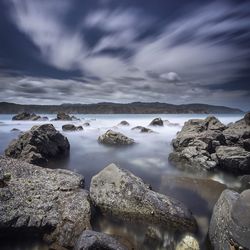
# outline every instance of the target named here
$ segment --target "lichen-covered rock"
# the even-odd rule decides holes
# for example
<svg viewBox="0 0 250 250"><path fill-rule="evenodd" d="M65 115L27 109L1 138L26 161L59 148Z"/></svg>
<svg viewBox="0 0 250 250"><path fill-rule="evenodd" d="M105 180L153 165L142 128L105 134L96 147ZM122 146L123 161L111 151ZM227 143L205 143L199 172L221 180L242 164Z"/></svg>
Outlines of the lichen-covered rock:
<svg viewBox="0 0 250 250"><path fill-rule="evenodd" d="M78 174L65 170L56 169L56 170L43 168L18 160L4 157L0 157L0 172L5 178L5 185L0 187L0 231L2 236L6 231L10 232L13 231L22 233L31 231L42 233L46 241L59 249L73 247L77 238L83 230L91 228L90 223L90 209L89 196L88 192L83 189L84 183L84 177Z"/></svg>
<svg viewBox="0 0 250 250"><path fill-rule="evenodd" d="M149 125L152 126L164 126L164 123L162 119L160 118L157 118L153 119Z"/></svg>
<svg viewBox="0 0 250 250"><path fill-rule="evenodd" d="M185 235L177 245L176 248L176 250L198 250L200 249L198 241L191 235Z"/></svg>
<svg viewBox="0 0 250 250"><path fill-rule="evenodd" d="M126 121L125 120L121 121L118 125L119 126L120 125L125 126L129 126L130 124Z"/></svg>
<svg viewBox="0 0 250 250"><path fill-rule="evenodd" d="M240 194L236 192L229 190L225 190L221 195L214 208L213 213L210 224L209 233L210 240L215 250L247 249L249 249L250 243L250 190L246 190Z"/></svg>
<svg viewBox="0 0 250 250"><path fill-rule="evenodd" d="M13 158L20 159L33 164L39 165L43 165L47 163L49 159L52 159L68 155L70 147L69 143L66 137L63 136L60 132L56 130L52 124L44 124L40 126L34 126L28 131L20 135L17 139L13 140L5 151L5 155Z"/></svg>
<svg viewBox="0 0 250 250"><path fill-rule="evenodd" d="M76 126L72 124L66 124L62 126L62 130L65 131L82 131L83 129L83 127L81 126Z"/></svg>
<svg viewBox="0 0 250 250"><path fill-rule="evenodd" d="M102 213L111 215L123 220L136 221L148 224L156 224L164 227L169 226L182 230L196 230L196 223L190 211L180 202L174 199L150 190L148 186L138 177L137 177L130 172L119 168L114 164L110 164L95 176L92 178L90 188L90 196L95 205L100 209Z"/></svg>
<svg viewBox="0 0 250 250"><path fill-rule="evenodd" d="M121 133L113 131L114 130L108 130L107 132L100 136L99 135L98 141L103 144L112 145L130 145L135 143L135 141L133 139L126 136Z"/></svg>
<svg viewBox="0 0 250 250"><path fill-rule="evenodd" d="M12 117L12 120L30 120L35 121L40 119L42 117L38 115L37 115L34 113L23 112L21 113L20 113Z"/></svg>
<svg viewBox="0 0 250 250"><path fill-rule="evenodd" d="M241 119L241 120L231 124L227 127L221 123L218 119L212 116L210 116L205 119L193 119L186 122L180 132L178 132L176 138L172 142L174 152L169 155L169 159L174 165L191 169L208 170L212 170L215 168L223 169L229 171L239 174L249 173L250 166L248 150L249 148L250 126L246 123L245 119Z"/></svg>
<svg viewBox="0 0 250 250"><path fill-rule="evenodd" d="M107 234L93 231L89 230L85 230L80 236L74 248L74 250L92 250L90 249L96 250L100 249L107 250L128 250L128 249L115 239L111 236Z"/></svg>

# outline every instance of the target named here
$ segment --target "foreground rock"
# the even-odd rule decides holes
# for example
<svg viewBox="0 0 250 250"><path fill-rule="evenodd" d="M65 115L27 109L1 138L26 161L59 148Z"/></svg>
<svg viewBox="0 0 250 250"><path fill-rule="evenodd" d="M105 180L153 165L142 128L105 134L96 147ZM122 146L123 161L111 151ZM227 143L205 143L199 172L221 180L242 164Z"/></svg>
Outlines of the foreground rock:
<svg viewBox="0 0 250 250"><path fill-rule="evenodd" d="M135 141L133 139L126 136L121 133L113 131L114 130L108 130L107 132L100 136L99 135L98 141L103 144L112 145L130 145L135 143Z"/></svg>
<svg viewBox="0 0 250 250"><path fill-rule="evenodd" d="M52 124L45 124L40 126L33 126L30 131L21 134L17 139L13 140L5 151L5 155L14 158L24 160L24 161L38 165L42 165L47 164L48 160L66 156L69 154L70 145L66 137L63 136L60 132L56 130Z"/></svg>
<svg viewBox="0 0 250 250"><path fill-rule="evenodd" d="M248 145L248 141L250 137L250 125L248 125L247 115L243 119L229 125L228 127L221 123L217 118L210 116L203 120L201 119L193 119L186 122L180 132L178 133L176 138L172 142L175 151L169 155L169 160L177 166L185 167L202 170L212 170L216 168L222 169L239 174L245 174L250 173L250 154Z"/></svg>
<svg viewBox="0 0 250 250"><path fill-rule="evenodd" d="M134 130L138 130L142 133L156 133L154 131L148 128L141 126L137 126L131 129Z"/></svg>
<svg viewBox="0 0 250 250"><path fill-rule="evenodd" d="M76 126L72 124L66 124L62 126L62 130L65 131L82 131L83 129L83 127L81 126Z"/></svg>
<svg viewBox="0 0 250 250"><path fill-rule="evenodd" d="M117 240L110 236L104 233L97 232L89 230L85 230L80 236L75 246L74 250L88 250L93 249L116 250L127 250L127 248L117 241Z"/></svg>
<svg viewBox="0 0 250 250"><path fill-rule="evenodd" d="M164 126L164 123L162 119L160 118L155 118L154 121L153 119L149 125L150 126Z"/></svg>
<svg viewBox="0 0 250 250"><path fill-rule="evenodd" d="M176 248L176 250L200 250L199 244L197 240L191 235L185 235L177 245Z"/></svg>
<svg viewBox="0 0 250 250"><path fill-rule="evenodd" d="M59 249L73 247L81 232L86 229L90 229L90 208L88 192L83 189L84 181L82 176L66 170L53 170L39 167L22 161L4 157L0 157L0 172L5 178L5 185L0 187L0 231L3 237L5 233L17 232L21 234L32 230L32 233L38 232L44 235L45 240L50 244L53 244L55 248Z"/></svg>
<svg viewBox="0 0 250 250"><path fill-rule="evenodd" d="M213 213L210 224L209 233L210 240L215 250L247 249L249 249L250 243L250 190L246 190L240 194L236 192L229 190L225 190L221 195L214 208Z"/></svg>
<svg viewBox="0 0 250 250"><path fill-rule="evenodd" d="M129 126L130 124L126 121L125 120L121 121L118 125L119 127L119 125L124 126Z"/></svg>
<svg viewBox="0 0 250 250"><path fill-rule="evenodd" d="M23 112L21 113L20 113L12 117L12 120L30 120L35 121L40 119L42 117L38 115L37 115L34 113Z"/></svg>
<svg viewBox="0 0 250 250"><path fill-rule="evenodd" d="M196 226L196 222L188 209L180 202L174 199L155 192L149 189L149 188L140 178L135 176L128 171L120 169L114 164L110 164L99 173L92 178L90 188L90 196L95 205L100 209L103 214L111 215L123 220L136 221L148 224L156 224L164 227L171 226L183 230L195 230Z"/></svg>

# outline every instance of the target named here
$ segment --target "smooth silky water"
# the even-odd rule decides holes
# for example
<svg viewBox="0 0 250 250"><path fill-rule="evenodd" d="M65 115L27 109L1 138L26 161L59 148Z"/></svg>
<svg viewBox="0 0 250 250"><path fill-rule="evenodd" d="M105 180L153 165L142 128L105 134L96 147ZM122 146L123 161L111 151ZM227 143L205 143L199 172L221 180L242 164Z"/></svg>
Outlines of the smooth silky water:
<svg viewBox="0 0 250 250"><path fill-rule="evenodd" d="M184 203L191 209L198 222L199 229L195 236L200 243L202 249L209 249L208 243L206 237L214 200L205 199L200 194L201 189L194 192L187 189L185 184L177 189L172 188L164 181L164 177L192 177L190 178L200 177L215 180L226 185L230 188L239 188L240 184L237 177L220 172L216 173L192 172L187 169L179 169L171 165L168 161L168 155L172 151L171 142L186 120L194 118L204 118L208 115L194 114L182 115L164 114L160 115L150 114L129 114L115 115L111 114L99 115L94 114L80 115L76 115L82 121L48 121L44 122L36 121L11 121L12 115L0 115L0 154L3 155L5 149L13 138L17 138L20 132L10 132L14 127L22 131L28 131L32 126L47 123L51 123L68 138L70 145L70 155L68 159L51 162L47 167L52 168L62 168L71 170L81 174L85 177L86 188L89 189L91 177L97 173L110 163L114 163L123 168L129 170L136 175L140 177L147 183L151 185L153 190L176 197ZM99 215L93 217L93 226L96 230L121 236L127 241L135 245L141 245L147 227L134 224L115 221L110 218L104 218ZM21 236L14 239L12 238L0 241L0 249L17 250L21 249L30 250L38 250L49 249L36 237L24 238ZM125 147L112 147L99 144L97 140L99 136L110 129L120 132L136 140L136 145ZM173 123L179 123L180 126L151 127L156 133L141 133L137 130L130 130L137 125L146 126L156 117L160 117L164 120L168 120ZM163 242L160 246L153 246L154 249L174 249L176 243L181 236L170 228L161 231ZM84 131L74 132L62 132L62 124L72 123L76 125L81 125L85 122L90 122L90 127L84 127ZM215 115L225 124L241 119L242 115ZM118 126L119 122L123 120L129 121L130 126ZM209 190L210 186L206 192L216 193L216 190ZM56 115L45 115L52 119ZM142 249L148 249L145 244Z"/></svg>

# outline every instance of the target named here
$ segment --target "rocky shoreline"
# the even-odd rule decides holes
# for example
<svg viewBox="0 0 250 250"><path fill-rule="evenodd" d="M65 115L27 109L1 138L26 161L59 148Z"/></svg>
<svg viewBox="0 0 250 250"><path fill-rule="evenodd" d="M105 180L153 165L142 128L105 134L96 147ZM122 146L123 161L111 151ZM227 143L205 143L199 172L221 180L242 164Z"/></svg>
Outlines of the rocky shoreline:
<svg viewBox="0 0 250 250"><path fill-rule="evenodd" d="M183 250L187 249L196 250L201 249L198 242L193 235L199 230L199 224L193 214L193 206L189 207L175 196L173 198L170 191L184 186L192 192L200 192L201 197L207 200L207 196L212 196L212 206L216 201L210 222L208 236L212 245L215 250L249 249L250 243L250 190L229 190L226 186L213 181L188 177L171 178L171 176L162 177L162 189L157 193L140 178L129 171L112 164L105 167L91 179L89 191L85 189L83 176L67 170L45 168L48 162L59 157L68 157L70 153L70 145L66 136L57 131L51 123L37 126L33 126L29 131L20 134L18 138L11 142L5 152L5 156L0 156L0 231L2 235L16 231L22 233L32 230L39 233L52 249L131 249L138 249L127 246L122 239L103 233L94 231L92 224L96 213L129 223L146 226L150 230L145 234L144 244L149 245L152 240L157 243L161 241L153 227L176 230L183 235L173 249ZM174 151L170 154L169 159L175 166L197 172L208 171L225 171L244 176L245 181L250 171L250 152L249 148L250 132L250 112L244 118L234 123L227 125L222 124L216 117L210 116L205 119L193 119L186 122L172 143ZM133 139L117 131L108 130L96 140L100 143L114 147L127 145L131 146L137 142ZM71 124L64 124L61 130L80 133L85 133L82 127ZM156 117L148 126L180 126L164 121ZM61 112L56 119L63 121L70 121L79 119ZM146 133L155 133L149 128L138 126L131 129ZM24 120L34 120L35 114L26 115ZM118 126L130 126L127 121L121 121ZM214 188L218 190L216 194L206 191ZM207 188L198 190L202 186ZM92 126L89 122L86 126Z"/></svg>

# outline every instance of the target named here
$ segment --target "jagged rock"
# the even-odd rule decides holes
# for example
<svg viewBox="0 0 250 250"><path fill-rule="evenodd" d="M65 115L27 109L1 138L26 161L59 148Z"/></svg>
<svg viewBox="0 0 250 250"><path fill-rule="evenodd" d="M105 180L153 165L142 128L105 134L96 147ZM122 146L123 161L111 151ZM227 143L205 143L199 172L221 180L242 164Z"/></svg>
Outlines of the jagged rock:
<svg viewBox="0 0 250 250"><path fill-rule="evenodd" d="M130 130L140 130L141 133L154 133L154 131L148 128L141 126L137 126L135 127L134 127Z"/></svg>
<svg viewBox="0 0 250 250"><path fill-rule="evenodd" d="M135 143L136 142L132 139L126 136L121 133L110 130L109 129L106 133L100 136L99 135L98 141L103 144L112 145L130 145Z"/></svg>
<svg viewBox="0 0 250 250"><path fill-rule="evenodd" d="M33 126L30 131L28 131L20 135L17 139L13 140L5 151L5 155L14 158L24 160L24 161L38 165L43 165L48 162L48 160L68 155L70 147L69 143L66 137L63 136L60 132L56 130L52 124L46 124L39 126Z"/></svg>
<svg viewBox="0 0 250 250"><path fill-rule="evenodd" d="M97 232L89 230L85 230L80 236L74 248L74 250L92 250L90 249L96 250L100 249L107 250L128 250L128 249L115 239L109 235L104 233Z"/></svg>
<svg viewBox="0 0 250 250"><path fill-rule="evenodd" d="M240 194L236 192L229 190L225 190L221 195L214 208L213 213L210 224L209 233L210 240L215 250L247 249L249 249L250 243L250 190L246 190Z"/></svg>
<svg viewBox="0 0 250 250"><path fill-rule="evenodd" d="M224 169L239 174L249 173L250 169L249 158L249 153L245 151L249 149L250 126L246 124L245 119L241 119L241 120L231 124L227 127L221 123L218 119L212 116L210 116L205 119L193 119L186 122L180 132L178 132L176 138L172 142L174 152L169 155L169 159L174 165L191 169L212 170L215 168Z"/></svg>
<svg viewBox="0 0 250 250"><path fill-rule="evenodd" d="M245 114L244 119L246 124L250 126L250 112L249 112Z"/></svg>
<svg viewBox="0 0 250 250"><path fill-rule="evenodd" d="M111 215L119 219L123 220L136 221L148 224L156 224L165 227L170 225L181 230L196 230L196 223L190 211L180 202L174 199L150 190L148 186L138 177L137 177L130 172L119 168L114 164L110 164L95 176L92 178L90 188L90 195L93 202L100 210L104 214Z"/></svg>
<svg viewBox="0 0 250 250"><path fill-rule="evenodd" d="M125 120L121 121L118 125L119 126L120 125L125 126L129 126L130 124L126 121Z"/></svg>
<svg viewBox="0 0 250 250"><path fill-rule="evenodd" d="M177 243L176 250L198 250L200 249L198 241L191 235L188 235L184 236L178 244Z"/></svg>
<svg viewBox="0 0 250 250"><path fill-rule="evenodd" d="M72 124L66 124L62 126L62 130L65 131L79 131L83 130L83 127L81 126L76 126Z"/></svg>
<svg viewBox="0 0 250 250"><path fill-rule="evenodd" d="M42 117L40 116L39 116L34 113L23 112L21 113L20 113L12 117L12 120L30 120L35 121L40 119Z"/></svg>
<svg viewBox="0 0 250 250"><path fill-rule="evenodd" d="M244 150L244 148L237 146L238 147L221 146L216 149L216 155L218 163L221 169L229 170L230 172L241 173L250 173L250 152Z"/></svg>
<svg viewBox="0 0 250 250"><path fill-rule="evenodd" d="M160 118L157 118L153 119L149 125L150 126L164 126L164 123L162 119Z"/></svg>
<svg viewBox="0 0 250 250"><path fill-rule="evenodd" d="M18 232L21 234L29 231L38 232L44 235L44 239L50 244L56 245L58 249L73 247L80 234L83 230L91 228L90 221L90 210L89 195L87 191L83 189L84 183L84 177L78 174L65 170L56 169L56 170L43 168L18 160L4 157L0 157L0 173L10 176L6 181L6 185L0 187L0 232L3 237L5 233Z"/></svg>

